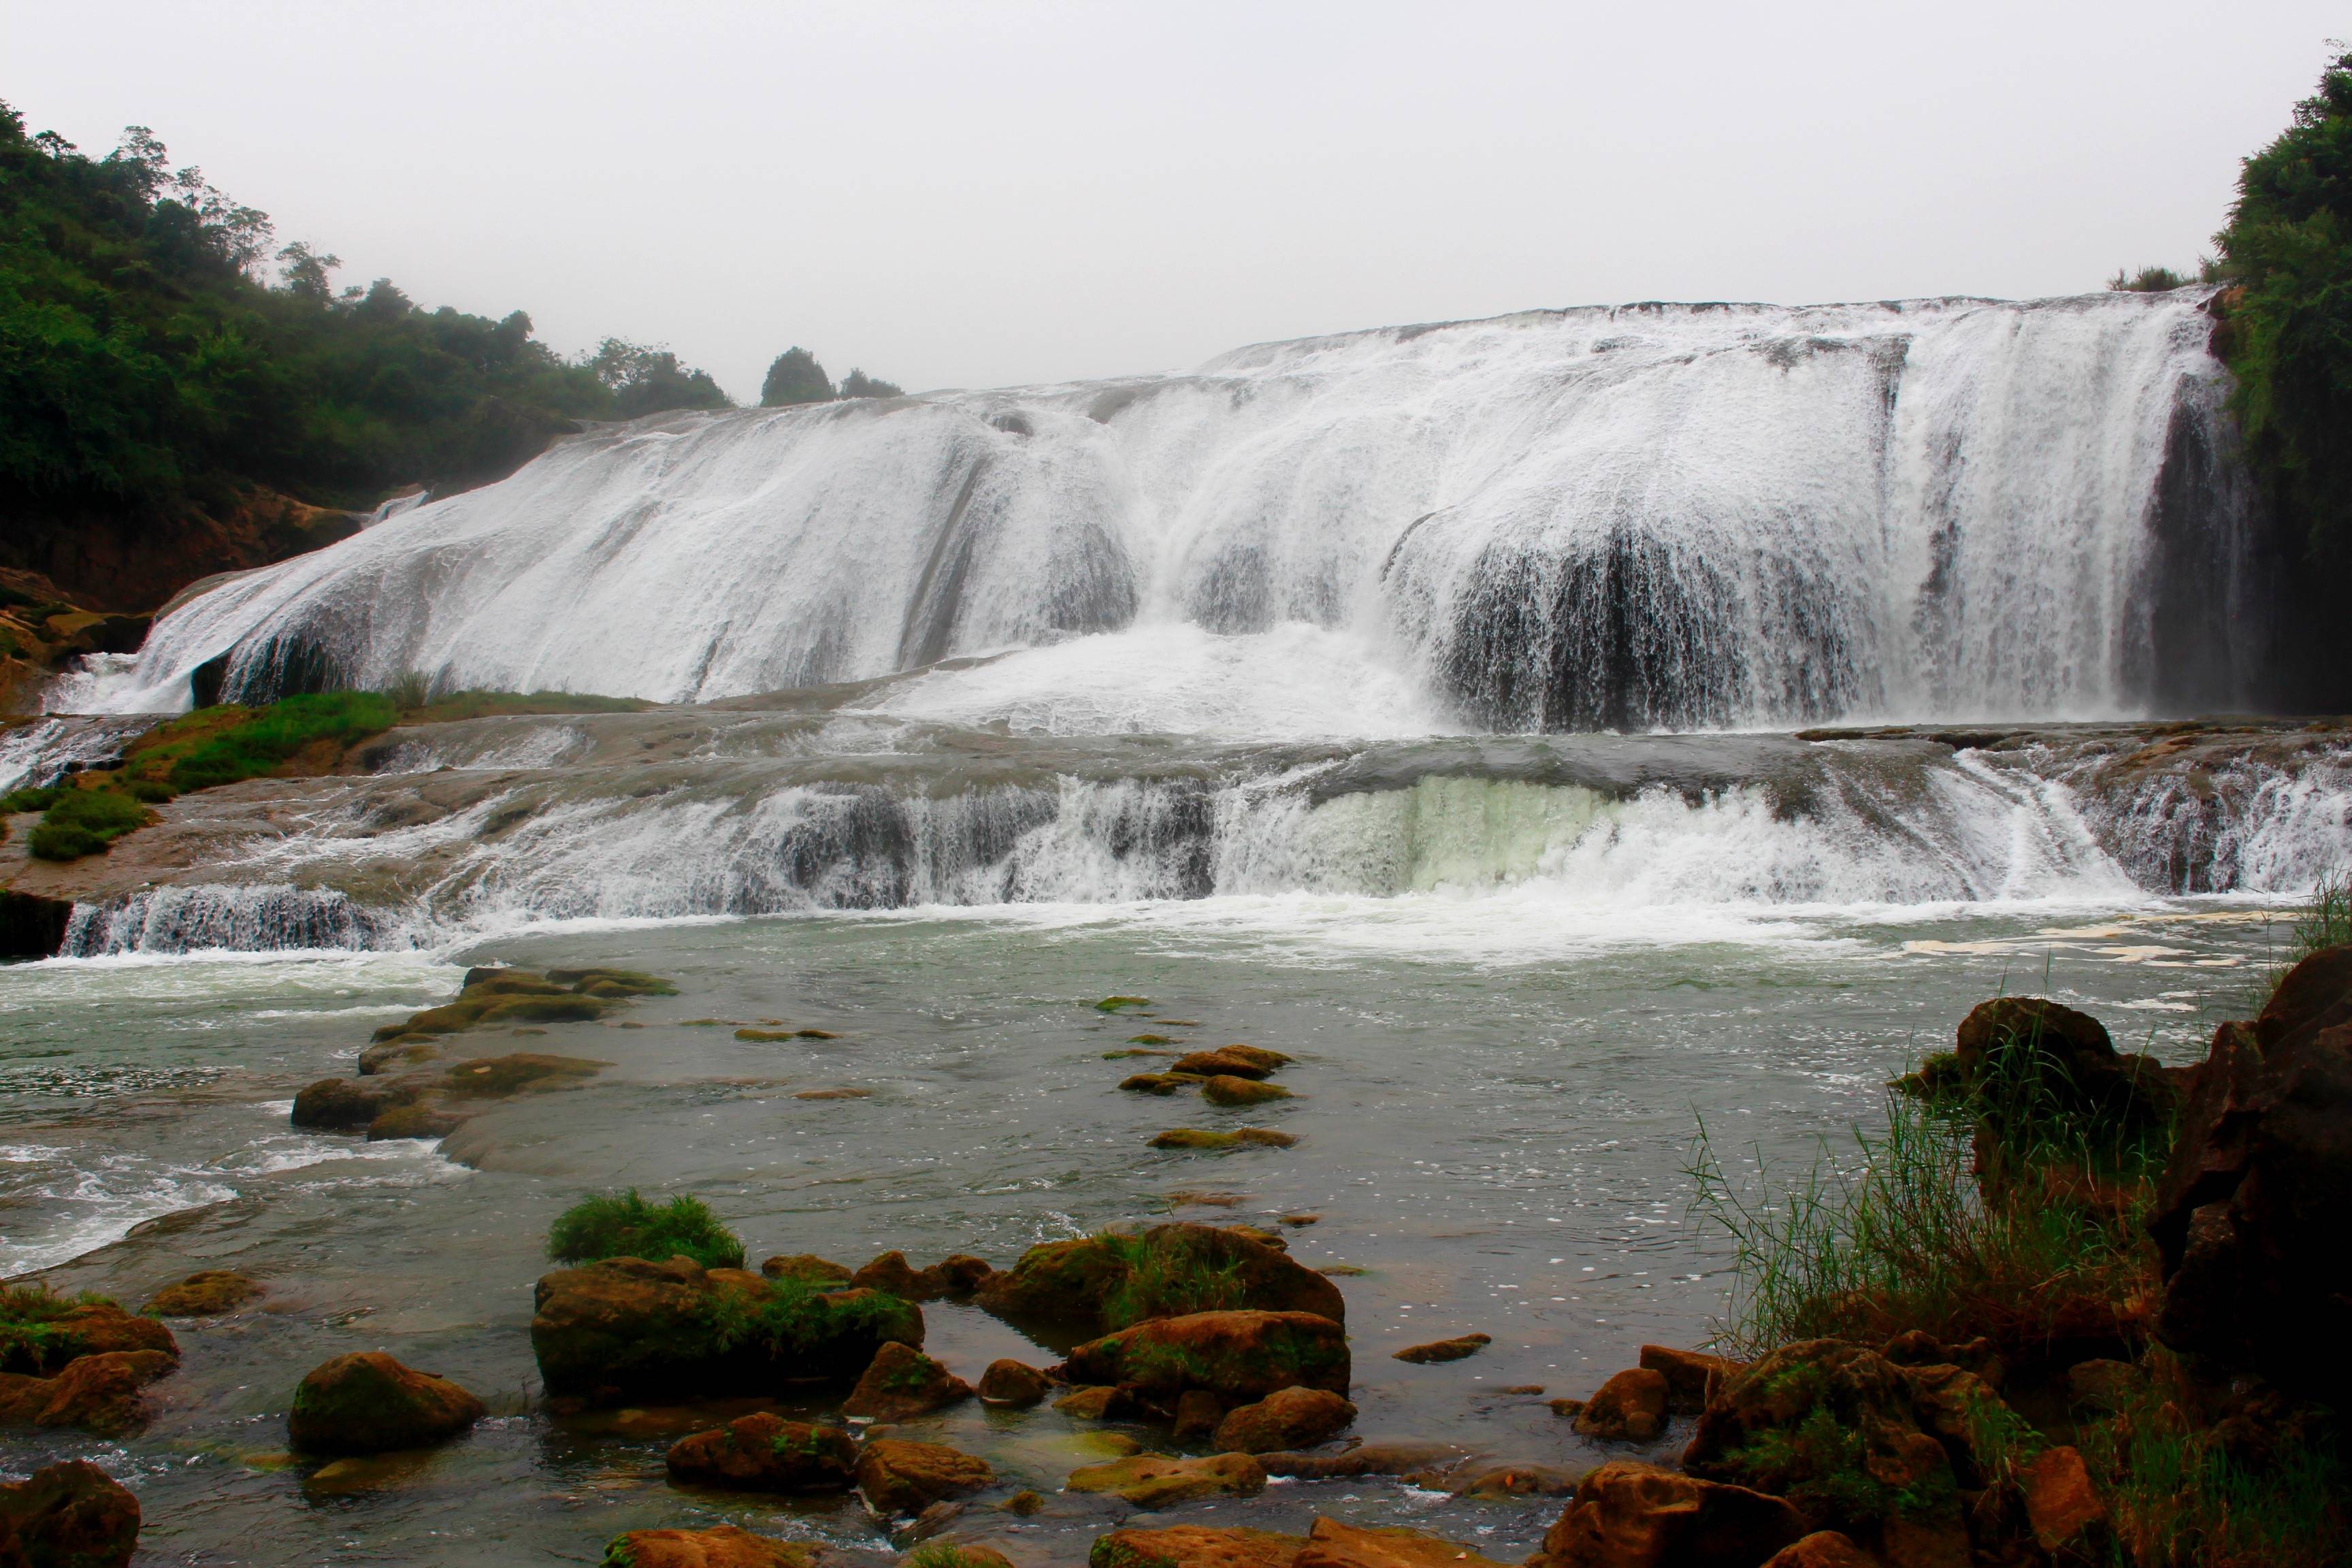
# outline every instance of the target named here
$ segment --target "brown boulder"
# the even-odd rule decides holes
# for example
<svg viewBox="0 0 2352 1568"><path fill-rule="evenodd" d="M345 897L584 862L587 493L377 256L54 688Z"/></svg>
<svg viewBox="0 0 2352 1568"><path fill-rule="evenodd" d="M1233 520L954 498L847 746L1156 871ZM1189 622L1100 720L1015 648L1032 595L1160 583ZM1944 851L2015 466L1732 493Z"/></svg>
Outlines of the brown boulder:
<svg viewBox="0 0 2352 1568"><path fill-rule="evenodd" d="M1605 1440L1645 1442L1656 1439L1665 1430L1669 1396L1668 1381L1663 1373L1645 1367L1623 1371L1609 1378L1574 1416L1574 1428L1580 1436Z"/></svg>
<svg viewBox="0 0 2352 1568"><path fill-rule="evenodd" d="M1715 1482L1622 1459L1603 1465L1581 1480L1572 1500L1547 1533L1529 1568L1752 1568L1809 1532L1802 1516L1785 1500L1745 1488Z"/></svg>
<svg viewBox="0 0 2352 1568"><path fill-rule="evenodd" d="M37 1470L24 1482L0 1485L0 1563L25 1568L126 1568L136 1548L142 1518L137 1498L92 1463L70 1460Z"/></svg>
<svg viewBox="0 0 2352 1568"><path fill-rule="evenodd" d="M855 1475L857 1485L869 1505L882 1514L916 1513L931 1503L975 1491L994 1482L994 1472L985 1461L941 1445L879 1437L867 1439L859 1451Z"/></svg>
<svg viewBox="0 0 2352 1568"><path fill-rule="evenodd" d="M812 1254L772 1256L762 1263L760 1271L763 1277L772 1279L788 1279L824 1288L847 1285L853 1279L853 1269Z"/></svg>
<svg viewBox="0 0 2352 1568"><path fill-rule="evenodd" d="M1213 1050L1195 1052L1182 1056L1170 1065L1169 1071L1202 1079L1228 1076L1262 1080L1291 1059L1282 1054L1244 1046L1230 1046Z"/></svg>
<svg viewBox="0 0 2352 1568"><path fill-rule="evenodd" d="M2070 1446L2046 1449L2025 1467L2021 1477L2028 1515L2036 1542L2046 1552L2056 1552L2098 1542L2094 1539L2104 1534L2108 1523L2108 1512L2094 1486L2081 1453Z"/></svg>
<svg viewBox="0 0 2352 1568"><path fill-rule="evenodd" d="M977 1389L979 1397L986 1404L1024 1409L1042 1402L1052 1385L1042 1372L1016 1360L1006 1358L992 1362L984 1371Z"/></svg>
<svg viewBox="0 0 2352 1568"><path fill-rule="evenodd" d="M2166 1290L2156 1332L2166 1343L2228 1371L2253 1373L2339 1407L2352 1396L2352 1362L2342 1356L2312 1357L2310 1345L2340 1343L2352 1333L2352 1251L2337 1239L2352 1231L2352 946L2324 949L2293 968L2253 1024L2226 1024L2218 1029L2187 1105L2149 1227L2158 1243Z"/></svg>
<svg viewBox="0 0 2352 1568"><path fill-rule="evenodd" d="M826 1553L820 1544L758 1536L733 1526L723 1525L704 1531L660 1530L633 1531L615 1538L606 1546L603 1568L815 1568Z"/></svg>
<svg viewBox="0 0 2352 1568"><path fill-rule="evenodd" d="M1209 1078L1202 1085L1202 1096L1208 1103L1221 1107L1234 1108L1294 1098L1293 1091L1274 1083L1228 1074Z"/></svg>
<svg viewBox="0 0 2352 1568"><path fill-rule="evenodd" d="M2040 997L2000 997L1977 1005L1958 1026L1954 1052L1931 1058L1901 1086L1939 1102L1963 1106L1991 1121L1999 1133L2021 1131L2030 1123L2058 1116L2135 1130L2160 1127L2179 1108L2179 1087L2151 1057L2117 1055L2105 1026L2090 1016Z"/></svg>
<svg viewBox="0 0 2352 1568"><path fill-rule="evenodd" d="M1157 1530L1117 1530L1096 1539L1088 1554L1087 1568L1289 1568L1306 1542L1303 1537L1243 1528L1222 1529L1195 1526L1178 1526Z"/></svg>
<svg viewBox="0 0 2352 1568"><path fill-rule="evenodd" d="M205 1269L159 1291L149 1302L144 1311L158 1317L212 1316L232 1311L265 1292L261 1285L238 1272Z"/></svg>
<svg viewBox="0 0 2352 1568"><path fill-rule="evenodd" d="M1666 1381L1669 1409L1678 1414L1696 1414L1704 1409L1713 1391L1742 1369L1742 1363L1714 1355L1645 1343L1640 1350L1638 1366L1659 1373Z"/></svg>
<svg viewBox="0 0 2352 1568"><path fill-rule="evenodd" d="M426 1089L426 1083L418 1077L374 1077L361 1079L337 1078L320 1080L297 1092L289 1121L294 1128L316 1131L362 1131L388 1110L415 1102Z"/></svg>
<svg viewBox="0 0 2352 1568"><path fill-rule="evenodd" d="M721 1427L683 1437L669 1448L665 1463L673 1482L737 1490L794 1493L845 1490L852 1485L858 1450L847 1434L838 1429L790 1421L763 1411L740 1417Z"/></svg>
<svg viewBox="0 0 2352 1568"><path fill-rule="evenodd" d="M662 1262L621 1258L550 1273L540 1279L530 1332L547 1392L607 1405L639 1397L671 1403L702 1394L775 1393L803 1380L848 1381L863 1373L887 1341L919 1347L925 1331L919 1307L866 1290L815 1292L795 1280L774 1281L738 1269L706 1270L682 1256Z"/></svg>
<svg viewBox="0 0 2352 1568"><path fill-rule="evenodd" d="M177 1370L174 1359L156 1351L102 1352L76 1358L51 1378L0 1373L0 1426L73 1426L101 1435L118 1435L143 1423L146 1414L141 1391L149 1384Z"/></svg>
<svg viewBox="0 0 2352 1568"><path fill-rule="evenodd" d="M332 1358L306 1374L296 1391L289 1418L289 1440L295 1449L320 1454L365 1455L431 1446L467 1430L487 1413L482 1402L451 1381L412 1370L383 1352L356 1352Z"/></svg>
<svg viewBox="0 0 2352 1568"><path fill-rule="evenodd" d="M1392 1359L1418 1364L1448 1363L1471 1356L1492 1342L1491 1336L1482 1333L1473 1333L1407 1347L1393 1353Z"/></svg>
<svg viewBox="0 0 2352 1568"><path fill-rule="evenodd" d="M1076 1420L1108 1421L1129 1412L1133 1404L1119 1388L1107 1385L1079 1387L1055 1401L1054 1409Z"/></svg>
<svg viewBox="0 0 2352 1568"><path fill-rule="evenodd" d="M1464 1546L1406 1528L1357 1528L1326 1517L1318 1517L1311 1527L1307 1543L1294 1561L1294 1568L1501 1568L1493 1561Z"/></svg>
<svg viewBox="0 0 2352 1568"><path fill-rule="evenodd" d="M1981 1381L1954 1365L1901 1369L1873 1350L1837 1340L1816 1340L1783 1345L1718 1388L1682 1458L1688 1473L1784 1497L1806 1516L1810 1530L1832 1529L1880 1548L1892 1561L1927 1560L1958 1547L1965 1563L1967 1540L1958 1490L1984 1482L1973 1447L1976 1432L1993 1430L2003 1407Z"/></svg>
<svg viewBox="0 0 2352 1568"><path fill-rule="evenodd" d="M852 1288L875 1289L909 1300L929 1300L925 1290L925 1283L900 1251L892 1250L880 1255L856 1271L849 1282Z"/></svg>
<svg viewBox="0 0 2352 1568"><path fill-rule="evenodd" d="M1342 1395L1321 1388L1293 1387L1278 1390L1260 1401L1230 1410L1215 1426L1213 1441L1219 1449L1254 1454L1312 1447L1334 1436L1355 1420L1358 1408Z"/></svg>
<svg viewBox="0 0 2352 1568"><path fill-rule="evenodd" d="M1772 1556L1762 1568L1879 1568L1879 1560L1857 1546L1851 1539L1836 1531L1816 1531L1797 1541Z"/></svg>
<svg viewBox="0 0 2352 1568"><path fill-rule="evenodd" d="M843 1414L888 1423L907 1420L972 1397L973 1389L930 1357L894 1341L884 1343L842 1406Z"/></svg>
<svg viewBox="0 0 2352 1568"><path fill-rule="evenodd" d="M1123 1091L1143 1093L1164 1097L1197 1087L1205 1080L1200 1076L1170 1072L1149 1072L1130 1075L1117 1086Z"/></svg>
<svg viewBox="0 0 2352 1568"><path fill-rule="evenodd" d="M1113 1495L1148 1511L1214 1495L1254 1496L1265 1489L1267 1475L1253 1458L1240 1454L1222 1454L1194 1458L1139 1454L1105 1464L1085 1467L1072 1472L1064 1485L1068 1491Z"/></svg>
<svg viewBox="0 0 2352 1568"><path fill-rule="evenodd" d="M1187 1388L1204 1388L1230 1404L1247 1403L1293 1385L1324 1389L1345 1396L1351 1367L1344 1330L1330 1319L1305 1311L1204 1311L1153 1320L1074 1348L1066 1364L1071 1381L1122 1386L1169 1406Z"/></svg>
<svg viewBox="0 0 2352 1568"><path fill-rule="evenodd" d="M110 1300L87 1299L76 1301L29 1289L7 1291L0 1307L0 1371L36 1375L52 1375L79 1357L112 1352L157 1352L176 1362L180 1352L171 1330L155 1319L130 1314Z"/></svg>
<svg viewBox="0 0 2352 1568"><path fill-rule="evenodd" d="M1331 1281L1289 1258L1284 1250L1234 1228L1180 1222L1153 1226L1139 1237L1097 1237L1033 1247L1009 1270L992 1275L978 1288L977 1303L991 1312L1014 1319L1090 1322L1105 1331L1115 1331L1151 1318L1230 1309L1309 1312L1344 1323L1345 1300Z"/></svg>
<svg viewBox="0 0 2352 1568"><path fill-rule="evenodd" d="M1502 1465L1482 1469L1451 1488L1456 1496L1489 1500L1543 1496L1563 1496L1572 1493L1580 1475L1558 1466L1520 1463Z"/></svg>

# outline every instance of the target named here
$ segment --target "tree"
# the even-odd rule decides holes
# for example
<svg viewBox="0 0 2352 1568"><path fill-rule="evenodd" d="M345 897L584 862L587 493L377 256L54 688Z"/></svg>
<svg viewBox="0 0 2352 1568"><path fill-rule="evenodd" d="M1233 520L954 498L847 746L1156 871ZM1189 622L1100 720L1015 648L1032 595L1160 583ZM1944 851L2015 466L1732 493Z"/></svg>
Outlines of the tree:
<svg viewBox="0 0 2352 1568"><path fill-rule="evenodd" d="M834 390L824 368L809 350L794 345L777 357L769 369L762 386L761 403L763 407L790 406L827 401L835 397Z"/></svg>
<svg viewBox="0 0 2352 1568"><path fill-rule="evenodd" d="M2336 578L2352 571L2352 52L2330 61L2314 95L2296 105L2291 126L2268 146L2245 160L2228 224L2217 237L2228 284L2219 300L2226 323L2218 343L2239 383L2233 398L2252 458L2286 520L2302 535L2311 557Z"/></svg>
<svg viewBox="0 0 2352 1568"><path fill-rule="evenodd" d="M614 395L614 414L620 418L634 418L656 412L730 406L730 401L708 373L681 365L674 353L664 347L641 345L615 338L606 338L585 363Z"/></svg>
<svg viewBox="0 0 2352 1568"><path fill-rule="evenodd" d="M331 254L316 252L306 242L294 241L278 252L282 283L289 292L323 303L332 297L331 272L341 265L340 258Z"/></svg>
<svg viewBox="0 0 2352 1568"><path fill-rule="evenodd" d="M841 383L840 395L844 398L893 397L904 395L903 389L895 384L868 376L861 369L854 368Z"/></svg>

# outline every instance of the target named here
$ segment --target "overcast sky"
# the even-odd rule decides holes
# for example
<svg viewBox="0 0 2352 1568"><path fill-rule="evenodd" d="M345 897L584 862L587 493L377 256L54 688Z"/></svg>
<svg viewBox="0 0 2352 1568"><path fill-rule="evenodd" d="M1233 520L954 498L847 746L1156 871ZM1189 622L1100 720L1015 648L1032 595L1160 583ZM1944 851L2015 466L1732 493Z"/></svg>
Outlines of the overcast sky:
<svg viewBox="0 0 2352 1568"><path fill-rule="evenodd" d="M856 364L919 390L1181 368L1248 342L1546 306L1657 299L1813 301L1948 293L2035 296L2092 289L2120 265L2192 266L2222 218L2241 157L2274 135L2315 81L2343 14L2322 3L1861 5L1100 3L593 4L28 4L0 2L0 97L95 153L142 122L221 187L345 262L341 283L389 275L420 302L499 315L519 306L565 353L610 334L669 344L748 402L782 347L809 345L836 377Z"/></svg>

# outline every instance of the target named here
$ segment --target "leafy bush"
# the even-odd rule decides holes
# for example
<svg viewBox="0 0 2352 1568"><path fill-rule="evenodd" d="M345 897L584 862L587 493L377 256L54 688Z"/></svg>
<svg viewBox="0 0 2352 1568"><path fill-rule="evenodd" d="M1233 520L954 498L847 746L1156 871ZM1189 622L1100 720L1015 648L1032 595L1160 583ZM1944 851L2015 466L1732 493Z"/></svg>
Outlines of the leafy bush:
<svg viewBox="0 0 2352 1568"><path fill-rule="evenodd" d="M0 797L0 814L14 814L47 810L71 785L60 783L44 786L20 788Z"/></svg>
<svg viewBox="0 0 2352 1568"><path fill-rule="evenodd" d="M903 389L894 383L869 376L860 369L855 368L843 379L838 395L845 399L903 396Z"/></svg>
<svg viewBox="0 0 2352 1568"><path fill-rule="evenodd" d="M623 1194L589 1196L564 1212L550 1230L547 1255L555 1261L578 1264L626 1257L659 1261L682 1253L704 1268L741 1268L745 1256L743 1245L699 1199L682 1194L662 1205L650 1205L633 1187Z"/></svg>
<svg viewBox="0 0 2352 1568"><path fill-rule="evenodd" d="M2198 280L2166 267L2153 266L2140 268L2135 273L2121 268L2105 285L2110 291L2162 292L2189 287Z"/></svg>
<svg viewBox="0 0 2352 1568"><path fill-rule="evenodd" d="M144 805L129 795L110 790L68 788L50 805L27 838L29 854L38 858L61 862L105 851L112 840L144 826L149 815Z"/></svg>
<svg viewBox="0 0 2352 1568"><path fill-rule="evenodd" d="M778 356L769 368L761 389L761 406L791 406L830 401L835 395L833 386L822 365L809 350L795 345Z"/></svg>

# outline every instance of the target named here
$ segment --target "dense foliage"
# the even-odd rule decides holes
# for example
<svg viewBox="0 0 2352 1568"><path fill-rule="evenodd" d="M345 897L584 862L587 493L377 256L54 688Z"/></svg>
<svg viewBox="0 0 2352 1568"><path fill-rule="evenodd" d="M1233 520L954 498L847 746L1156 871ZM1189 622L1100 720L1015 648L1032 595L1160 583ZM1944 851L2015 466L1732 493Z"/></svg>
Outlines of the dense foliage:
<svg viewBox="0 0 2352 1568"><path fill-rule="evenodd" d="M2292 125L2275 142L2246 160L2227 226L2219 236L2226 327L2218 344L2238 379L2236 404L2251 454L2287 521L2305 539L2314 562L2337 583L2352 573L2352 53L2331 61L2315 94L2296 106Z"/></svg>
<svg viewBox="0 0 2352 1568"><path fill-rule="evenodd" d="M194 168L172 169L163 145L134 126L116 152L92 159L50 132L28 136L20 114L0 103L0 518L53 521L84 516L171 518L257 484L325 504L360 507L402 483L456 489L508 473L582 417L625 417L665 408L723 405L718 385L667 352L609 340L583 363L571 363L533 338L530 319L519 310L499 320L416 306L388 279L335 293L330 280L338 259L299 243L276 250L279 286L257 281L274 241L267 216L223 196Z"/></svg>

